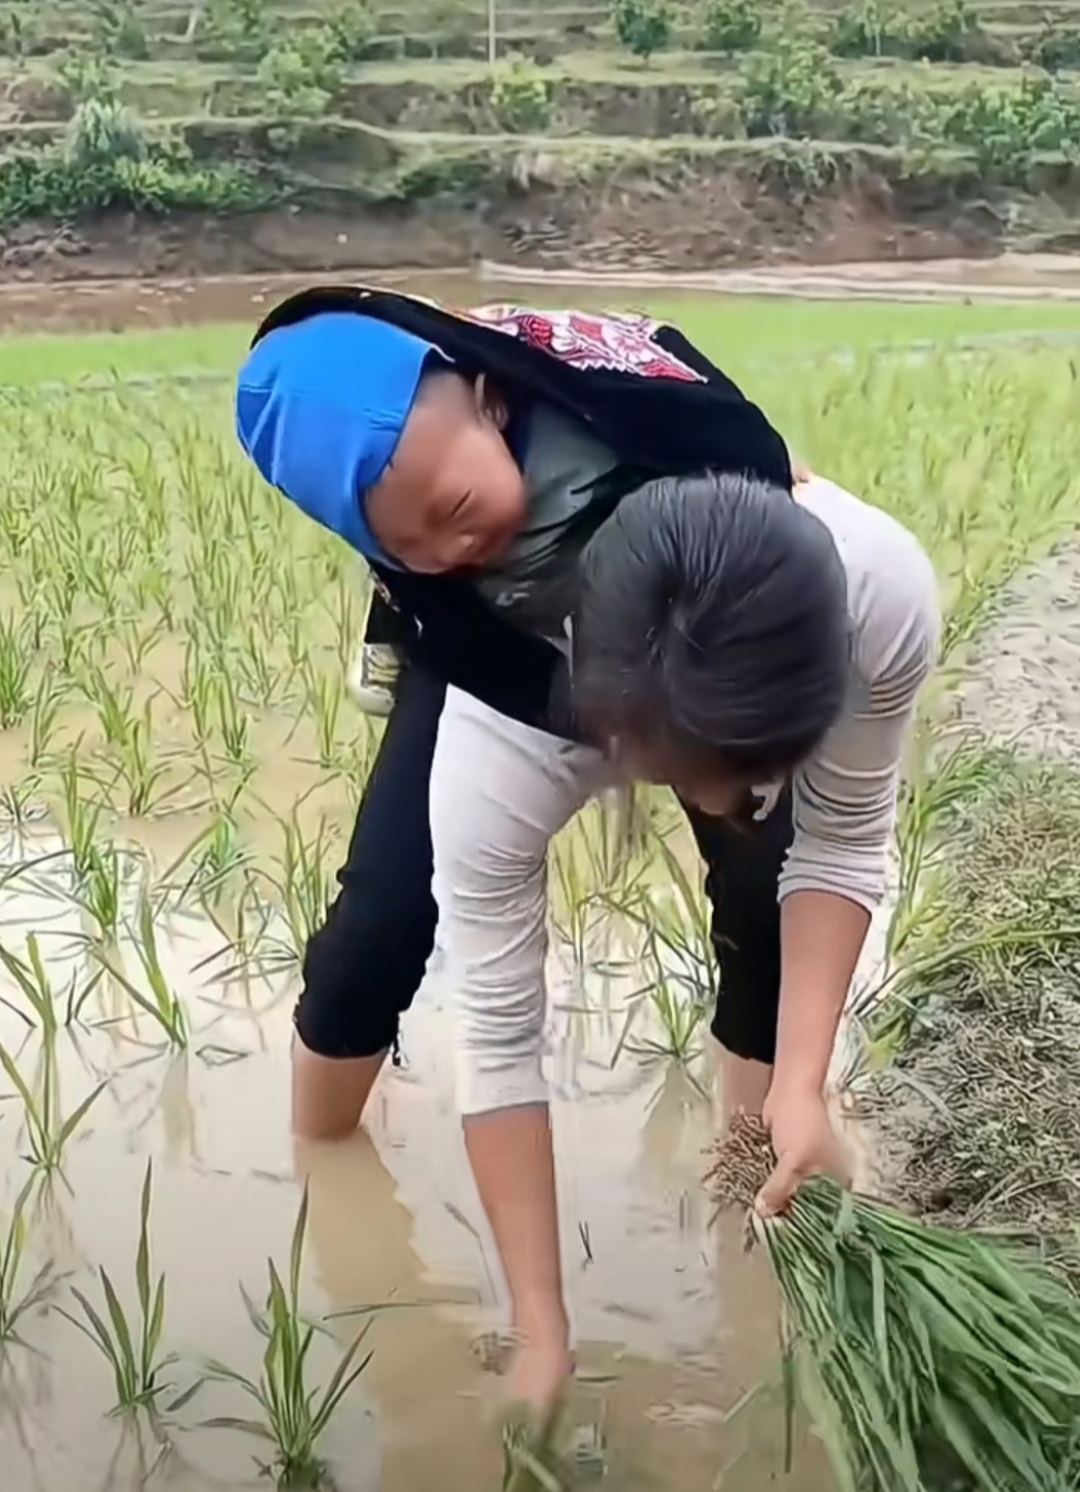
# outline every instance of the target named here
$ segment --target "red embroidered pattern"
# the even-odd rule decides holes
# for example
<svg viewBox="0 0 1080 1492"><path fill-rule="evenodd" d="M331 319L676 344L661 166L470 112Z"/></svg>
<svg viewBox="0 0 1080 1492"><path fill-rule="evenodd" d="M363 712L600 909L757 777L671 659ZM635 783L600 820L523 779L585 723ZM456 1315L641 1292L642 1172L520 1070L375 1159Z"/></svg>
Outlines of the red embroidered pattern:
<svg viewBox="0 0 1080 1492"><path fill-rule="evenodd" d="M459 312L463 316L516 337L574 367L585 369L604 369L653 378L666 378L689 382L705 382L704 378L658 344L654 337L662 324L640 315L604 315L571 311L544 311L495 304Z"/></svg>

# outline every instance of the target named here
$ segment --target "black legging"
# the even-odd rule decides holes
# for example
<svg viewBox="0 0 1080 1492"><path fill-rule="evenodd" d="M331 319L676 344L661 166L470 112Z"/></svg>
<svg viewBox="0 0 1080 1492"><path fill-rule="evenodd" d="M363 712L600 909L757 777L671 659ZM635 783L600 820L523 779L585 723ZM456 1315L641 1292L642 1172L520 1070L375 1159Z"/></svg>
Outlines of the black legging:
<svg viewBox="0 0 1080 1492"><path fill-rule="evenodd" d="M345 863L338 876L341 888L323 927L311 938L304 961L304 986L295 1012L296 1025L304 1045L319 1055L342 1058L373 1055L394 1045L401 1014L408 1009L420 985L434 942L437 911L431 888L433 861L429 822L429 781L446 685L414 665L403 670L395 704L363 797ZM779 996L779 935L778 876L792 837L790 792L785 791L771 814L759 824L750 812L733 822L686 810L707 870L707 891L713 907L713 940L720 971L720 994L711 1030L723 1046L737 1055L771 1063L774 1057Z"/></svg>

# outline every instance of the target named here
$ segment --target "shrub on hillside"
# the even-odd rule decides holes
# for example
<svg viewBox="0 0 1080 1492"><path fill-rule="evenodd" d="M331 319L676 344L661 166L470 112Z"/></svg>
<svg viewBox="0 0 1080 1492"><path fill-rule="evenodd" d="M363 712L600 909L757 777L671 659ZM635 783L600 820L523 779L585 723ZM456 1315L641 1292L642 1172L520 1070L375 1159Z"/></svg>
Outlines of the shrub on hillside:
<svg viewBox="0 0 1080 1492"><path fill-rule="evenodd" d="M983 35L977 15L968 0L939 0L929 11L911 16L908 27L908 48L912 56L932 62L962 62L976 59L971 55L978 47Z"/></svg>
<svg viewBox="0 0 1080 1492"><path fill-rule="evenodd" d="M666 0L615 0L612 15L618 39L634 54L647 61L650 56L668 46L672 32L672 16Z"/></svg>
<svg viewBox="0 0 1080 1492"><path fill-rule="evenodd" d="M864 0L842 11L835 19L828 47L834 55L844 57L860 57L908 54L910 43L906 19L892 7L877 0Z"/></svg>
<svg viewBox="0 0 1080 1492"><path fill-rule="evenodd" d="M297 33L293 40L273 46L259 64L257 79L265 94L265 113L284 119L302 119L321 118L327 113L343 83L343 67L336 50L332 34L325 28L311 28Z"/></svg>
<svg viewBox="0 0 1080 1492"><path fill-rule="evenodd" d="M121 160L142 161L147 153L146 141L136 119L118 100L111 98L88 98L79 104L67 128L64 144L64 158L67 164L80 169L90 169L100 166L110 166Z"/></svg>
<svg viewBox="0 0 1080 1492"><path fill-rule="evenodd" d="M270 49L271 35L267 22L265 0L208 0L206 19L206 36L214 50L222 49L244 59L258 60Z"/></svg>
<svg viewBox="0 0 1080 1492"><path fill-rule="evenodd" d="M510 133L539 133L547 129L551 121L552 107L552 87L550 82L533 63L520 58L499 66L491 83L490 98L493 112L500 127Z"/></svg>
<svg viewBox="0 0 1080 1492"><path fill-rule="evenodd" d="M1060 153L1073 160L1080 158L1080 100L1045 76L1028 76L1016 87L971 86L947 104L941 132L947 141L973 149L983 167L1023 168L1038 153Z"/></svg>
<svg viewBox="0 0 1080 1492"><path fill-rule="evenodd" d="M104 55L135 60L147 60L151 54L145 29L130 0L95 0L90 7L93 40L96 46Z"/></svg>
<svg viewBox="0 0 1080 1492"><path fill-rule="evenodd" d="M327 14L326 25L332 44L334 55L343 62L352 62L361 60L376 30L375 16L367 0L345 0Z"/></svg>
<svg viewBox="0 0 1080 1492"><path fill-rule="evenodd" d="M31 54L41 34L40 23L36 15L24 17L17 11L9 10L0 13L0 55L17 59L21 59Z"/></svg>
<svg viewBox="0 0 1080 1492"><path fill-rule="evenodd" d="M786 31L778 39L774 49L749 59L741 80L740 107L747 134L752 137L775 135L797 138L810 138L826 130L842 90L841 80L825 48L803 35Z"/></svg>
<svg viewBox="0 0 1080 1492"><path fill-rule="evenodd" d="M887 86L873 81L849 83L837 99L834 112L835 130L839 137L852 142L909 148L943 143L941 96L914 85Z"/></svg>
<svg viewBox="0 0 1080 1492"><path fill-rule="evenodd" d="M74 53L63 56L56 70L59 79L76 105L88 100L106 101L116 97L117 85L115 76L108 64L94 54Z"/></svg>
<svg viewBox="0 0 1080 1492"><path fill-rule="evenodd" d="M36 218L73 219L87 213L112 207L148 211L195 209L221 213L242 211L268 205L281 195L251 172L231 164L196 166L182 148L151 148L141 160L124 156L91 164L75 164L54 148L0 159L0 227Z"/></svg>
<svg viewBox="0 0 1080 1492"><path fill-rule="evenodd" d="M732 52L753 49L758 43L762 34L761 6L751 0L708 0L702 16L702 42L707 51Z"/></svg>
<svg viewBox="0 0 1080 1492"><path fill-rule="evenodd" d="M1051 72L1080 68L1080 28L1061 26L1049 17L1044 17L1043 28L1031 50L1030 59L1034 64Z"/></svg>

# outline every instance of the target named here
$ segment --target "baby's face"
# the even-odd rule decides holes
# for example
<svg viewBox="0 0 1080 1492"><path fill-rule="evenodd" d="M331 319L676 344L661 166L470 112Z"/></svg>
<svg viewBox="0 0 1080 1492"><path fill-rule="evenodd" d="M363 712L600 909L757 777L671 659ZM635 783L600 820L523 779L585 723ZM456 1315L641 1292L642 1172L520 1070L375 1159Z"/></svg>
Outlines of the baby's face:
<svg viewBox="0 0 1080 1492"><path fill-rule="evenodd" d="M493 565L505 554L524 523L526 512L525 482L502 434L507 419L505 404L491 396L482 378L474 384L455 374L439 373L426 377L388 469L366 497L367 520L386 553L411 571L433 574Z"/></svg>

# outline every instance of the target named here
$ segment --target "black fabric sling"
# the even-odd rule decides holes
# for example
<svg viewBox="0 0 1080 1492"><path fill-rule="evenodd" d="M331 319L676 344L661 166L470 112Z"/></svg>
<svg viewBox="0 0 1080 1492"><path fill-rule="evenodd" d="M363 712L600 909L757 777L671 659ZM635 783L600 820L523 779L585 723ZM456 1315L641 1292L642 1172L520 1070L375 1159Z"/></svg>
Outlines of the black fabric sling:
<svg viewBox="0 0 1080 1492"><path fill-rule="evenodd" d="M640 318L605 317L597 314L490 309L457 313L409 296L348 286L310 288L284 301L263 321L254 339L318 313L348 311L379 318L438 346L465 375L484 373L513 400L545 401L585 422L620 464L615 479L591 504L586 518L595 528L627 492L656 476L686 474L707 469L747 473L791 492L792 474L787 447L761 411L675 328ZM398 614L397 641L428 670L517 720L567 734L574 729L567 714L566 660L552 645L515 627L496 612L465 577L419 575L372 564L380 593Z"/></svg>

